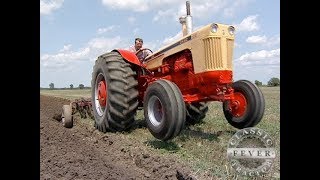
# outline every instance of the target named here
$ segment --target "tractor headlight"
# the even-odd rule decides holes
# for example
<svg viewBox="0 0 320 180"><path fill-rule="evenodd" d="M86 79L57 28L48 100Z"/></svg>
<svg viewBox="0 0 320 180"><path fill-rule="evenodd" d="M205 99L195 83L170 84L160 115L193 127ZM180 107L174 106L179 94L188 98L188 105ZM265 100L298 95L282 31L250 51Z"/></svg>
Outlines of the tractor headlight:
<svg viewBox="0 0 320 180"><path fill-rule="evenodd" d="M234 35L235 31L235 28L233 26L229 26L228 30L230 35Z"/></svg>
<svg viewBox="0 0 320 180"><path fill-rule="evenodd" d="M218 25L216 24L212 24L211 29L212 32L215 33L218 31Z"/></svg>

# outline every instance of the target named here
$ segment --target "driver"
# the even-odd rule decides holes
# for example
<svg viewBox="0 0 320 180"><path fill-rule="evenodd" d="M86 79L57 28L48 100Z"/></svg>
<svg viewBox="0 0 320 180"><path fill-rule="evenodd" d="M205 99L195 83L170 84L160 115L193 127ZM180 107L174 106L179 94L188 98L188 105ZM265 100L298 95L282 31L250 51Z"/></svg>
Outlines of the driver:
<svg viewBox="0 0 320 180"><path fill-rule="evenodd" d="M143 46L143 39L139 38L135 38L135 45L129 47L129 51L136 53L137 56L141 63L142 62L143 64L144 59L149 55L153 53L148 49L146 48L141 47Z"/></svg>

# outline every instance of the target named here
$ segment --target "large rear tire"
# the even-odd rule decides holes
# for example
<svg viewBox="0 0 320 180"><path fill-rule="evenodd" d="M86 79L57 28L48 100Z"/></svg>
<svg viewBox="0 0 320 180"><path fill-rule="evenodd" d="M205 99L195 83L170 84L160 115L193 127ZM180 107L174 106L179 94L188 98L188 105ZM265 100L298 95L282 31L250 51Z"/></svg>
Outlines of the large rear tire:
<svg viewBox="0 0 320 180"><path fill-rule="evenodd" d="M202 122L202 121L206 116L207 111L208 113L208 103L204 102L199 102L201 103L187 103L186 106L187 111L186 118L186 122L191 125L194 125Z"/></svg>
<svg viewBox="0 0 320 180"><path fill-rule="evenodd" d="M231 101L225 101L223 104L223 111L226 118L229 123L236 128L240 129L249 127L253 127L257 125L261 120L263 116L265 108L265 100L263 95L260 89L254 84L247 80L240 80L233 83L234 95L235 99Z"/></svg>
<svg viewBox="0 0 320 180"><path fill-rule="evenodd" d="M134 122L134 118L138 105L138 92L136 88L138 84L137 80L135 78L136 73L132 69L130 64L124 60L120 54L116 52L110 52L98 57L93 68L92 79L91 83L92 87L92 106L95 122L95 126L99 131L106 132L107 130L112 131L124 131L130 128Z"/></svg>
<svg viewBox="0 0 320 180"><path fill-rule="evenodd" d="M184 101L181 93L178 87L173 82L166 80L157 80L148 86L144 98L144 114L147 124L147 126L152 135L158 139L165 141L172 139L178 135L184 127L186 118L186 110Z"/></svg>

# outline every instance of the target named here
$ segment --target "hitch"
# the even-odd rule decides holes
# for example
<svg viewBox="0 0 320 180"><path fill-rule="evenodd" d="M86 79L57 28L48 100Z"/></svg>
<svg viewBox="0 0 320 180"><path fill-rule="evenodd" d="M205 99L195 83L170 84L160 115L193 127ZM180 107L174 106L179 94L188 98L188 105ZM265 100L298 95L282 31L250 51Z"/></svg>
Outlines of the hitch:
<svg viewBox="0 0 320 180"><path fill-rule="evenodd" d="M77 99L71 102L70 104L72 108L72 115L73 115L78 112L79 112L81 118L89 118L94 119L94 117L92 111L92 103L91 98L86 98L88 99L82 98L78 99Z"/></svg>

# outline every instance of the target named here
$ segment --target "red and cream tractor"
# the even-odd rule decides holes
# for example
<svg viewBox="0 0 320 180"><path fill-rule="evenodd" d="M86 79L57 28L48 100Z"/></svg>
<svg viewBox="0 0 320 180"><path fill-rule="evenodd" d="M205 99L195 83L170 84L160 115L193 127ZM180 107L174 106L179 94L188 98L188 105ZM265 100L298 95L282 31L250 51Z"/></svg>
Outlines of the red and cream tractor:
<svg viewBox="0 0 320 180"><path fill-rule="evenodd" d="M114 131L124 131L128 129L134 124L137 109L143 109L147 127L155 138L165 141L176 137L183 129L186 123L194 124L203 120L208 110L208 102L217 101L221 102L225 118L234 127L240 129L257 125L263 117L265 106L264 96L259 88L248 80L233 81L233 54L235 31L234 26L217 23L211 23L195 31L192 31L192 17L190 13L190 4L187 0L186 5L187 15L179 19L182 26L183 36L174 42L154 52L150 55L139 60L140 55L123 49L115 49L98 57L93 68L91 85L92 89L92 109L96 128L101 132Z"/></svg>

